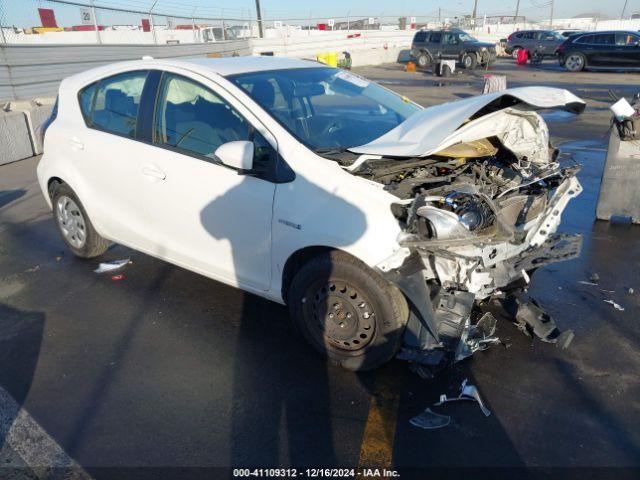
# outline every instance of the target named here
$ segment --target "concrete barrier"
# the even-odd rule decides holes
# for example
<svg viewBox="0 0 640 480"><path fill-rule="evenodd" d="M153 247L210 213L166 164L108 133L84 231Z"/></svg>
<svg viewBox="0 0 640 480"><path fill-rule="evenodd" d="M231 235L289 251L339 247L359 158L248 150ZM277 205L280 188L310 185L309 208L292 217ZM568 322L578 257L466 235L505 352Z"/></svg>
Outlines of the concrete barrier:
<svg viewBox="0 0 640 480"><path fill-rule="evenodd" d="M30 141L32 145L33 153L36 155L43 153L40 130L43 123L47 120L51 113L55 100L54 96L46 98L41 98L30 101L19 101L9 102L5 107L4 111L19 112L24 114L27 125Z"/></svg>
<svg viewBox="0 0 640 480"><path fill-rule="evenodd" d="M0 165L31 157L34 153L25 114L24 113L11 111L10 112L0 111Z"/></svg>

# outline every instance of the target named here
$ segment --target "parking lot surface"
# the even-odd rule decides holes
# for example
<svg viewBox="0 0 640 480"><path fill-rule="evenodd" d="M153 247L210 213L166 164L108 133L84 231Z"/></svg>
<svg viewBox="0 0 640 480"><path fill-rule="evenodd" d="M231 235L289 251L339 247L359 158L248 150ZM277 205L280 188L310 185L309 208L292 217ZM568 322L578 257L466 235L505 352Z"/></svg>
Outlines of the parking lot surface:
<svg viewBox="0 0 640 480"><path fill-rule="evenodd" d="M72 257L64 247L36 183L37 157L0 167L0 395L0 439L0 458L16 478L37 477L39 469L78 463L78 476L118 479L133 467L160 467L164 470L137 470L137 474L177 472L166 467L329 467L386 466L404 469L427 467L640 467L640 319L640 227L595 221L595 208L610 124L608 89L630 98L639 89L637 74L585 72L573 75L548 62L536 67L516 67L511 60L500 60L491 72L507 75L508 86L541 85L567 88L587 101L587 109L581 117L555 113L546 115L553 141L584 166L578 176L586 190L567 207L561 230L585 235L581 258L540 269L532 279L531 291L563 328L575 330L576 338L567 351L529 338L508 322L499 322L497 333L503 342L460 363L427 381L408 371L406 363L397 360L375 372L356 374L325 365L291 328L286 308L117 245L99 259L84 261ZM441 79L429 73L406 73L399 64L354 69L425 106L482 93L483 71ZM447 405L437 411L453 416L451 426L433 431L416 429L408 421L445 394L456 395L464 378L477 386L492 415L486 419L471 401ZM119 282L93 272L100 260L132 258ZM47 454L38 455L30 439L47 437ZM599 285L582 284L596 272ZM613 300L625 308L621 312L603 300Z"/></svg>

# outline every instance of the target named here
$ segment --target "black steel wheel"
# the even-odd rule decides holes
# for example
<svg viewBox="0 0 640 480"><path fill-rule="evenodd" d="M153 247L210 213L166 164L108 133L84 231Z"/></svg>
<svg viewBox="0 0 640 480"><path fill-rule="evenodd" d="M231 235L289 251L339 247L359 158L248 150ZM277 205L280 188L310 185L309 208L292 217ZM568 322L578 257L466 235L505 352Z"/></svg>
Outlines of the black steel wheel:
<svg viewBox="0 0 640 480"><path fill-rule="evenodd" d="M315 349L334 362L349 370L369 370L386 362L394 356L401 343L404 329L408 316L408 308L405 298L397 288L383 279L380 275L356 259L342 252L332 251L314 258L301 267L294 277L289 289L288 302L292 318L296 327Z"/></svg>

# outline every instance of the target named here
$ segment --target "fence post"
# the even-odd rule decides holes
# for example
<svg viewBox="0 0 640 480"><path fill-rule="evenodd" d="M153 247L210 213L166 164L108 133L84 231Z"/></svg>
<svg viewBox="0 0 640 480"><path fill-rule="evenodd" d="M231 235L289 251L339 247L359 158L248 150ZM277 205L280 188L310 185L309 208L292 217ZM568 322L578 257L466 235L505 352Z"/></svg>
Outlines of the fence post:
<svg viewBox="0 0 640 480"><path fill-rule="evenodd" d="M151 6L148 14L150 22L150 28L152 33L153 41L154 44L157 44L157 40L153 18L153 16L152 12L159 0L155 0Z"/></svg>
<svg viewBox="0 0 640 480"><path fill-rule="evenodd" d="M94 27L96 32L97 43L101 45L101 38L97 21L96 11L94 3L94 0L91 0L91 8L93 20Z"/></svg>

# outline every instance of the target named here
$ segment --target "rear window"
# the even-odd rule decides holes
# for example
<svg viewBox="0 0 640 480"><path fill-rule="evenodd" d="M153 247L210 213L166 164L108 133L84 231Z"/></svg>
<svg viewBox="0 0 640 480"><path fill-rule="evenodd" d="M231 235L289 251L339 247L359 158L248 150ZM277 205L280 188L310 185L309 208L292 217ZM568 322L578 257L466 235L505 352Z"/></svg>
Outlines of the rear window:
<svg viewBox="0 0 640 480"><path fill-rule="evenodd" d="M148 71L131 71L105 78L82 89L78 95L81 111L88 126L134 139L140 100Z"/></svg>
<svg viewBox="0 0 640 480"><path fill-rule="evenodd" d="M442 33L440 32L433 32L430 37L430 43L440 43L442 35Z"/></svg>
<svg viewBox="0 0 640 480"><path fill-rule="evenodd" d="M590 44L593 43L594 37L594 35L583 35L574 40L574 43L586 44Z"/></svg>
<svg viewBox="0 0 640 480"><path fill-rule="evenodd" d="M613 34L599 34L594 36L595 37L593 43L597 44L598 45L614 45L615 43L615 35Z"/></svg>

